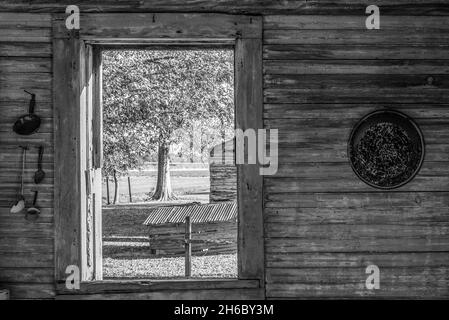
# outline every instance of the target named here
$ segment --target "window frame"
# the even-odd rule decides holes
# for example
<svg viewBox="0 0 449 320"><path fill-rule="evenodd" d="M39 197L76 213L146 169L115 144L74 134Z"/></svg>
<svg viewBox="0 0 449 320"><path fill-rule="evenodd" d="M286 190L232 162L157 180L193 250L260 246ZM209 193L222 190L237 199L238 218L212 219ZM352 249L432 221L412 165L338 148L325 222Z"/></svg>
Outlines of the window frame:
<svg viewBox="0 0 449 320"><path fill-rule="evenodd" d="M54 190L55 224L55 277L58 292L64 294L102 292L106 290L136 292L177 288L181 289L262 288L264 284L263 192L263 177L259 174L259 164L237 164L238 178L238 279L223 280L213 279L162 280L132 279L128 281L108 280L82 282L80 290L68 291L65 287L66 267L73 264L83 269L82 246L84 228L82 224L85 201L83 195L85 184L83 173L83 125L85 110L90 103L93 109L101 102L93 101L98 93L86 91L85 72L93 72L94 80L100 77L86 59L86 54L93 54L94 65L101 48L128 47L170 44L200 46L233 45L235 49L235 117L236 129L263 129L262 28L262 18L257 16L214 14L140 13L81 14L80 30L68 30L65 26L66 15L53 15L53 90L55 153L55 186ZM93 162L101 162L101 151L99 157Z"/></svg>

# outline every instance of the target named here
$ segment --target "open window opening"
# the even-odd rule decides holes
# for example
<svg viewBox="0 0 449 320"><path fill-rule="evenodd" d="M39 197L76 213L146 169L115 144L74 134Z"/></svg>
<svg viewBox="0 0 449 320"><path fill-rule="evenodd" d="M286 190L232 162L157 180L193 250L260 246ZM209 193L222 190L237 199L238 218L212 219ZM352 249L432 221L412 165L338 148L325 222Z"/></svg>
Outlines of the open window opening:
<svg viewBox="0 0 449 320"><path fill-rule="evenodd" d="M150 277L149 273L131 281L115 281L103 276L103 249L108 250L103 244L103 235L108 225L103 226L103 197L107 187L103 170L103 114L102 110L103 86L102 58L109 50L165 49L220 49L232 47L234 83L235 128L239 130L257 130L263 128L262 29L262 17L224 14L130 13L89 13L82 16L83 25L82 29L67 31L65 24L66 14L55 14L53 21L53 96L55 127L55 193L55 278L58 294L65 295L111 292L155 292L159 295L170 294L167 290L179 290L193 298L204 296L204 290L212 290L217 294L214 298L229 298L229 290L217 292L217 288L235 290L240 297L263 297L264 269L263 206L263 181L258 164L237 164L237 202L238 212L237 235L237 279L191 279L196 273L193 267L190 279L162 281L140 279ZM79 289L73 290L66 287L67 269L79 274L81 282ZM226 186L218 178L217 183L210 181L209 188ZM233 140L227 142L225 149L234 147ZM175 180L172 176L171 183L176 196ZM212 190L209 196L210 202L217 193ZM126 196L127 180L121 187ZM148 186L145 190L150 197L152 189ZM220 157L214 152L209 160ZM132 195L136 190L131 183ZM129 80L129 90L134 90ZM196 243L191 238L191 248ZM190 216L193 223L195 213ZM136 194L134 202L139 200ZM147 230L144 225L138 225Z"/></svg>
<svg viewBox="0 0 449 320"><path fill-rule="evenodd" d="M237 191L237 170L234 159L234 139L235 117L234 94L234 47L203 48L166 46L162 48L112 49L101 51L101 104L103 160L102 170L102 249L103 279L151 278L162 279L185 278L237 278L237 240L238 226Z"/></svg>

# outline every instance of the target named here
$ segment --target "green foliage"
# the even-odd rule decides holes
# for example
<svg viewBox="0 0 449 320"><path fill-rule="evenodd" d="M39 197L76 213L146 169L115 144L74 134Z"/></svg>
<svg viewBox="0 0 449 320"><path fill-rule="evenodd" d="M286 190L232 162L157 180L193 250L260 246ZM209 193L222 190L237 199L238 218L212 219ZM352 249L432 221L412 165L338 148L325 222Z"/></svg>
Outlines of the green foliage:
<svg viewBox="0 0 449 320"><path fill-rule="evenodd" d="M150 50L146 51L108 51L103 54L103 83L104 155L105 161L104 174L110 174L114 168L124 172L130 169L138 168L143 158L152 158L157 149L159 142L164 141L168 143L185 143L190 137L184 134L179 134L179 130L190 131L194 123L205 129L222 122L225 127L232 127L233 119L233 52L229 50Z"/></svg>

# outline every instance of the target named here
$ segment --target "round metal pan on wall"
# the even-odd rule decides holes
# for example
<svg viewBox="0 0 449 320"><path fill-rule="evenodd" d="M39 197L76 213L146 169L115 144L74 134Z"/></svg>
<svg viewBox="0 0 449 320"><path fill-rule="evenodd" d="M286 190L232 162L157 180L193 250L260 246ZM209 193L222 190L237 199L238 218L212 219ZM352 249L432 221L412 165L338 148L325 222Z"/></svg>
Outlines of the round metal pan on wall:
<svg viewBox="0 0 449 320"><path fill-rule="evenodd" d="M389 109L383 109L371 113L363 117L354 127L351 133L348 143L348 156L353 172L364 182L373 187L381 189L393 189L404 185L412 180L420 170L422 163L424 159L425 147L424 139L421 131L417 124L408 116L400 112Z"/></svg>

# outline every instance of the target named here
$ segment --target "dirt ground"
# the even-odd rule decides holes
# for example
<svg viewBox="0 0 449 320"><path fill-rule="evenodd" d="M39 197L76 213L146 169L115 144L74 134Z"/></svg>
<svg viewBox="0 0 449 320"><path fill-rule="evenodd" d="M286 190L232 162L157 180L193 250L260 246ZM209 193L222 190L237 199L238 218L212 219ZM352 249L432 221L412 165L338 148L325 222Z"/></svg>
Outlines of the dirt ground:
<svg viewBox="0 0 449 320"><path fill-rule="evenodd" d="M160 279L183 278L185 271L185 263L183 257L136 258L128 259L121 259L105 257L103 261L103 266L104 278L155 278ZM229 254L227 255L215 255L196 257L192 257L192 277L201 278L237 278L237 258L236 254Z"/></svg>

